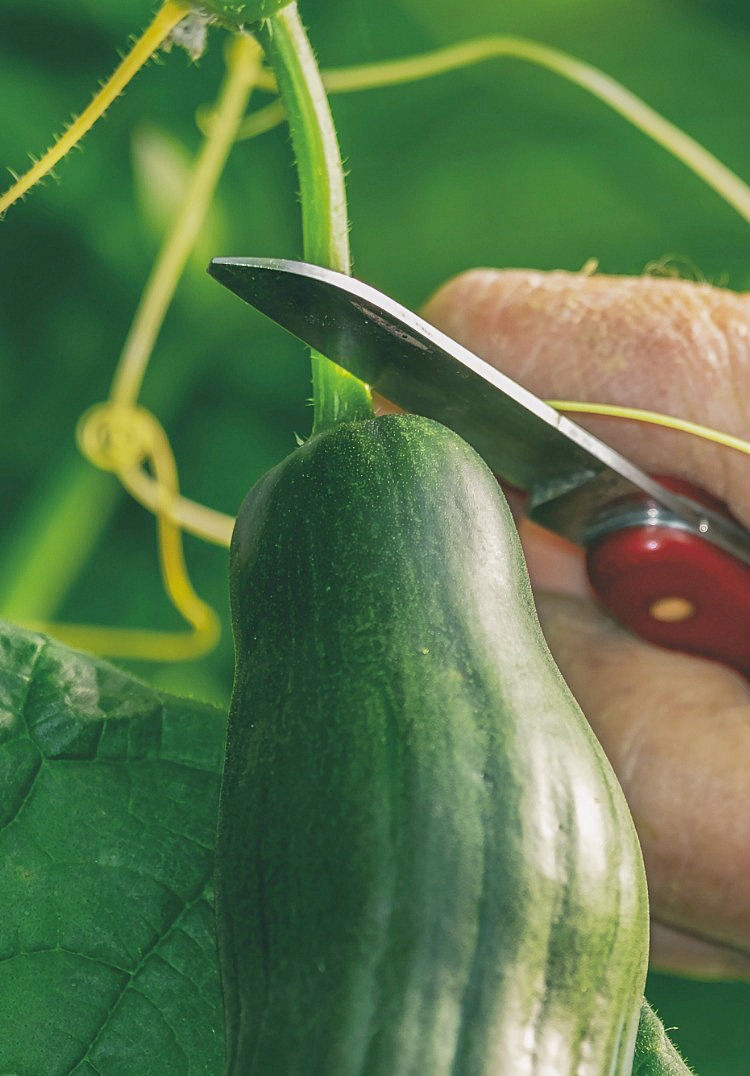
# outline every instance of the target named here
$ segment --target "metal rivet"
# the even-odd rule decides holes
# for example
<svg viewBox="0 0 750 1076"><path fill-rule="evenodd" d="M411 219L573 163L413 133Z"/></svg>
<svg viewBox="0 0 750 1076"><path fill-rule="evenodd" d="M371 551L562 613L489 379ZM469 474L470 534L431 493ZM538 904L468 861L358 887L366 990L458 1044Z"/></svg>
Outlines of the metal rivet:
<svg viewBox="0 0 750 1076"><path fill-rule="evenodd" d="M671 596L658 599L651 604L649 610L650 616L661 622L672 623L686 620L695 615L696 611L695 605L689 600L683 597Z"/></svg>

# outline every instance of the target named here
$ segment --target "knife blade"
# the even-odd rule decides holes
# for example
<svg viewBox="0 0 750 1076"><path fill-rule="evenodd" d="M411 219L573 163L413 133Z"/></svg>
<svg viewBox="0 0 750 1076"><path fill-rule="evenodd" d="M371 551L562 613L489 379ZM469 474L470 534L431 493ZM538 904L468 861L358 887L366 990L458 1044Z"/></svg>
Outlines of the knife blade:
<svg viewBox="0 0 750 1076"><path fill-rule="evenodd" d="M208 271L218 281L301 340L364 381L396 405L448 425L476 449L498 476L529 494L526 510L532 520L585 548L588 577L601 606L640 637L657 645L716 660L750 678L750 534L717 500L684 480L652 476L408 309L363 282L309 263L263 258L215 258Z"/></svg>
<svg viewBox="0 0 750 1076"><path fill-rule="evenodd" d="M529 494L528 516L547 528L583 546L608 529L610 512L602 511L627 494L644 494L661 508L660 519L682 527L750 565L750 535L738 523L683 492L676 493L494 367L391 298L355 278L308 263L281 259L236 257L212 259L208 271L216 280L301 340L346 369L403 409L427 416L450 427L474 447L498 476Z"/></svg>

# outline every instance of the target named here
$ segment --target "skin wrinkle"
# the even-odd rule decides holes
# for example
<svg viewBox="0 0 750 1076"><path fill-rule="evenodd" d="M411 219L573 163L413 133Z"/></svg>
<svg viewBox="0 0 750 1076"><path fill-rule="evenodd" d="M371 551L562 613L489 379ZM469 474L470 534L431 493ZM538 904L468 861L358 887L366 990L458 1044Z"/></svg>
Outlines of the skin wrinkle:
<svg viewBox="0 0 750 1076"><path fill-rule="evenodd" d="M447 285L426 305L425 317L541 396L554 398L587 399L646 407L702 422L744 437L750 432L750 403L731 389L750 380L750 299L706 285L646 278L589 277L559 272L547 274L507 271L473 270ZM736 514L750 525L750 485L747 481L747 461L739 454L675 431L650 428L645 434L643 424L588 416L573 416L576 421L657 473L668 468L688 478L698 476L722 498L728 497ZM643 458L644 437L649 445L648 459Z"/></svg>
<svg viewBox="0 0 750 1076"><path fill-rule="evenodd" d="M735 807L748 788L746 761L750 753L748 690L738 678L714 664L660 651L633 639L580 599L541 594L538 606L546 635L573 692L587 714L623 785L641 838L656 918L704 936L709 922L715 939L750 951L750 910L743 881L750 877L750 817ZM672 759L675 737L682 742L678 774L664 761ZM644 682L650 686L647 695L640 688ZM702 882L696 890L696 873Z"/></svg>
<svg viewBox="0 0 750 1076"><path fill-rule="evenodd" d="M750 977L750 687L743 678L717 664L651 647L618 627L596 607L585 579L581 552L524 521L519 526L546 636L558 664L607 753L624 788L641 839L655 923L655 965L716 977ZM449 283L431 299L425 317L544 398L592 400L664 411L746 437L750 434L750 298L704 284L646 278L621 278L563 273L475 270ZM750 527L750 461L744 455L685 434L621 420L575 415L571 416L646 470L687 478L727 501L736 515Z"/></svg>
<svg viewBox="0 0 750 1076"><path fill-rule="evenodd" d="M653 921L651 926L652 946L658 948L662 954L662 963L663 967L677 974L694 974L695 965L702 966L709 977L740 979L750 979L750 958L731 949L721 948L703 940L694 937L688 938L681 932Z"/></svg>

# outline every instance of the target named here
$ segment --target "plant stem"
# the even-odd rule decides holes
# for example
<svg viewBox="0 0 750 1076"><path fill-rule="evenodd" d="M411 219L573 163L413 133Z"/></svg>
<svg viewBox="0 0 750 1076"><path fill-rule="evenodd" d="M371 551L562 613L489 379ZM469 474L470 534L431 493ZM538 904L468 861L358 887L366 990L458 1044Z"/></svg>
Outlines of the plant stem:
<svg viewBox="0 0 750 1076"><path fill-rule="evenodd" d="M660 1019L644 997L642 1006L632 1070L633 1076L693 1076L692 1071L683 1060L670 1040Z"/></svg>
<svg viewBox="0 0 750 1076"><path fill-rule="evenodd" d="M344 273L351 272L344 176L334 125L316 61L300 18L296 3L291 3L265 22L259 35L273 68L282 98L286 107L300 184L304 254L307 260ZM312 366L314 416L313 433L317 433L339 422L372 416L373 411L369 388L340 367L313 351Z"/></svg>

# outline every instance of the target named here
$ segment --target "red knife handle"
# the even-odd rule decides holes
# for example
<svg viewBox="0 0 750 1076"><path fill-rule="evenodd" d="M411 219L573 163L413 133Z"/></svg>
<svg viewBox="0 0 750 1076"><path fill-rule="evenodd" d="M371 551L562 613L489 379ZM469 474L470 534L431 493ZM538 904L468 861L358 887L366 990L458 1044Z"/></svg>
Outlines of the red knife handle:
<svg viewBox="0 0 750 1076"><path fill-rule="evenodd" d="M674 525L644 522L605 534L587 547L587 566L589 578L602 607L641 638L661 646L716 660L750 677L750 567L695 534ZM682 481L660 479L664 485L716 507L716 499ZM632 498L631 504L642 502L645 509L654 503L645 496Z"/></svg>

